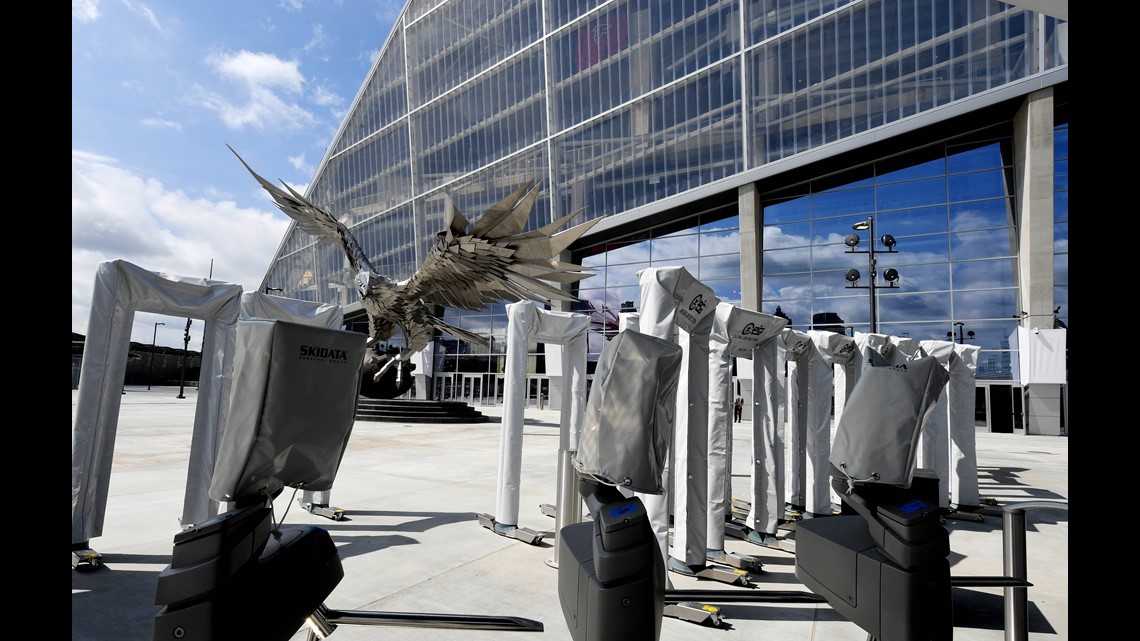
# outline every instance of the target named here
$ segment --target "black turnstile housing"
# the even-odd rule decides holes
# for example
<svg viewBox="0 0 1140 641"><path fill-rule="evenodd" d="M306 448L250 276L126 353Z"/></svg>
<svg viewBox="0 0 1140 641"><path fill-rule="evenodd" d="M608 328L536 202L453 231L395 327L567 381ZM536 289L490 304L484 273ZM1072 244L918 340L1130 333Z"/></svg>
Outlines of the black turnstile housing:
<svg viewBox="0 0 1140 641"><path fill-rule="evenodd" d="M824 597L838 613L858 625L879 641L949 641L953 636L951 582L949 568L949 535L940 520L946 509L937 507L938 478L930 471L918 469L910 488L884 485L856 485L849 494L846 480L833 478L832 483L844 502L844 513L839 516L803 520L796 524L796 577L812 591Z"/></svg>
<svg viewBox="0 0 1140 641"><path fill-rule="evenodd" d="M559 533L558 592L563 613L574 641L634 641L659 639L664 606L666 584L664 564L643 503L636 497L626 499L611 488L600 488L603 497L600 501L595 493L583 492L595 520L564 526Z"/></svg>
<svg viewBox="0 0 1140 641"><path fill-rule="evenodd" d="M272 536L271 509L258 505L222 514L175 536L171 564L158 576L155 603L164 607L154 617L153 640L204 641L289 640L343 578L344 573L338 552L327 531L313 526L292 526L279 529Z"/></svg>

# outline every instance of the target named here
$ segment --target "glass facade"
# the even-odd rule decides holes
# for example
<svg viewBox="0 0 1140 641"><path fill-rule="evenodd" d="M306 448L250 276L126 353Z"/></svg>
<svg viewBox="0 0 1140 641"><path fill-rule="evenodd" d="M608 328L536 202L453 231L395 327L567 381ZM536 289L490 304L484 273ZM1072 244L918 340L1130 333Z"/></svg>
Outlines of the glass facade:
<svg viewBox="0 0 1140 641"><path fill-rule="evenodd" d="M1009 378L1008 338L1017 326L1017 248L1012 185L1012 141L985 130L970 139L959 139L867 165L838 180L817 180L795 187L790 195L771 194L765 200L763 229L765 252L761 311L772 313L778 305L800 331L821 324L839 324L851 331L871 332L871 294L875 294L877 332L923 340L961 337L984 347L978 368L978 377ZM859 244L850 248L844 243L854 224L873 219L876 239L857 231ZM878 276L875 290L870 289L870 257L868 244L874 242ZM884 271L894 268L900 277L892 284L883 278ZM844 277L849 269L859 269L861 278L851 283ZM881 239L889 234L897 244L888 248Z"/></svg>
<svg viewBox="0 0 1140 641"><path fill-rule="evenodd" d="M413 274L442 225L447 198L471 220L508 192L535 178L544 185L527 227L532 229L579 210L578 221L619 216L637 230L617 238L586 235L574 257L598 270L582 283L578 308L595 314L594 352L623 306L638 300L635 272L647 266L684 265L726 301L741 302L740 222L735 208L662 216L661 211L710 191L733 192L763 172L774 177L808 157L824 158L922 117L922 127L967 110L968 99L1029 94L1067 68L1067 23L994 0L409 0L311 183L307 196L342 219L361 241L375 267L397 281ZM960 321L986 349L1001 351L1000 339L1016 322L1018 275L1010 130L998 128L864 163L838 175L791 179L762 196L761 312L779 307L802 329L816 313L835 313L857 331L869 328L868 293L846 287L845 269L866 266L865 256L846 254L843 240L854 222L874 215L877 228L898 238L897 253L880 254L901 276L898 289L878 289L880 331L918 337L942 337ZM346 304L355 303L343 255L293 227L265 277L292 298ZM506 316L501 304L477 313L443 310L448 321L494 337L490 350L443 339L437 343L437 372L497 372L503 364ZM1067 123L1056 128L1055 267L1056 301L1067 302Z"/></svg>

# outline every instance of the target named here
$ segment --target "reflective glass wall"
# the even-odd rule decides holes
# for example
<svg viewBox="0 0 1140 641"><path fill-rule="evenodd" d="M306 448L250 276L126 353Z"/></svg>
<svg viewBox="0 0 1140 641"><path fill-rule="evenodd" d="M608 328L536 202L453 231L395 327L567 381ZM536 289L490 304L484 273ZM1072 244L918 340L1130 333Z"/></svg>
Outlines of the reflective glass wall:
<svg viewBox="0 0 1140 641"><path fill-rule="evenodd" d="M735 190L756 171L811 153L839 153L847 139L925 115L934 123L940 110L1006 87L1029 94L1043 74L1068 67L1067 23L994 0L409 0L391 34L376 34L382 51L312 180L308 196L349 225L378 270L399 281L413 274L442 224L445 199L450 197L473 222L491 204L531 179L544 186L528 225L531 229L581 209L580 221L661 208L700 189ZM829 247L830 230L818 229L830 209L835 229L850 223L839 218L876 212L909 252L901 284L923 287L884 293L883 310L898 323L989 322L989 300L1010 295L1007 285L978 286L983 260L1003 284L1013 261L1009 250L985 249L1011 230L1000 219L998 188L1006 163L983 167L966 161L971 149L946 150L937 170L915 158L913 176L882 165L870 174L814 183L771 203L772 215L790 217L773 224L770 263L781 283L771 299L801 315L807 297L796 289L825 283L823 271L839 269L843 246ZM356 302L343 255L292 228L265 279L292 298L347 304ZM501 310L489 309L480 314L444 313L464 327L501 333ZM842 282L819 293L858 325L858 299ZM912 225L930 207L945 207L943 230ZM940 202L931 201L924 188L941 180L948 190ZM641 242L666 244L647 228ZM488 353L480 361L493 370L501 360ZM704 243L703 221L690 233ZM1064 219L1058 218L1058 245L1062 244ZM473 348L459 343L453 350L468 355ZM704 260L705 245L688 259ZM966 211L984 201L993 209Z"/></svg>
<svg viewBox="0 0 1140 641"><path fill-rule="evenodd" d="M822 324L841 325L849 332L871 332L872 292L878 332L896 336L973 342L983 348L977 372L979 378L1010 378L1009 336L1018 325L1017 233L1014 224L1012 139L1000 127L863 166L846 173L806 183L779 193L765 195L763 207L764 256L761 311L771 313L779 306L795 328L803 330ZM871 242L878 277L871 289ZM874 237L854 225L873 224ZM899 278L890 282L883 276L892 268ZM894 246L882 242L889 234ZM856 245L845 242L853 234Z"/></svg>

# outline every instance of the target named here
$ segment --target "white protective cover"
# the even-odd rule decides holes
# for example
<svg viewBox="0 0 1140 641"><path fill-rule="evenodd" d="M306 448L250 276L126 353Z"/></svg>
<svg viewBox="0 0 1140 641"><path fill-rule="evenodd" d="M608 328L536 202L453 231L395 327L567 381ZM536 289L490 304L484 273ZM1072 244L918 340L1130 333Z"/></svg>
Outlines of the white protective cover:
<svg viewBox="0 0 1140 641"><path fill-rule="evenodd" d="M831 486L829 457L833 425L837 425L841 414L841 403L846 401L846 371L858 358L854 339L843 334L829 331L809 330L808 335L812 340L822 362L812 359L809 388L809 414L807 422L807 439L805 445L805 458L806 510L814 514L831 514L831 504L840 504L839 496ZM835 412L834 419L831 412L834 406Z"/></svg>
<svg viewBox="0 0 1140 641"><path fill-rule="evenodd" d="M630 488L636 492L651 496L666 492L663 477L675 418L677 389L682 358L681 349L676 343L630 330L622 330L606 344L599 358L585 413L579 448L570 459L577 472L606 484Z"/></svg>
<svg viewBox="0 0 1140 641"><path fill-rule="evenodd" d="M921 433L917 464L919 467L933 471L939 479L938 501L940 507L949 507L951 466L950 459L950 395L957 396L954 384L955 374L963 365L955 349L955 343L944 340L923 340L921 344L923 351L936 359L950 374L950 382L943 391Z"/></svg>
<svg viewBox="0 0 1140 641"><path fill-rule="evenodd" d="M208 492L226 416L234 342L234 326L239 317L241 286L202 278L176 276L149 271L121 259L102 263L97 270L81 370L72 440L72 543L81 543L102 535L122 389L134 315L138 311L205 319L201 368L183 511L180 521L185 528L216 515L219 504L210 500Z"/></svg>
<svg viewBox="0 0 1140 641"><path fill-rule="evenodd" d="M806 507L805 452L807 433L808 408L810 397L810 362L819 356L808 334L790 329L785 329L781 336L784 342L786 366L786 419L784 443L786 501L793 505Z"/></svg>
<svg viewBox="0 0 1140 641"><path fill-rule="evenodd" d="M894 357L895 344L891 341L891 337L887 334L854 332L854 338L860 354L860 364L856 376L856 381L864 369L869 366L873 353L880 357L890 364L895 364Z"/></svg>
<svg viewBox="0 0 1140 641"><path fill-rule="evenodd" d="M711 329L711 318L719 301L711 289L696 279L683 267L646 268L637 272L640 287L639 328L642 333L678 344L678 335L684 333L700 334L696 340L684 340L690 349L683 349L682 373L676 396L677 409L670 455L662 479L665 490L662 494L637 494L644 504L666 565L668 561L669 500L671 495L672 465L683 465L686 476L701 476L691 485L686 483L686 491L696 491L691 502L685 497L680 511L674 514L676 547L687 550L692 546L689 541L701 541L700 560L690 565L704 565L706 560L703 544L706 529L705 514L701 510L699 520L689 518L684 511L689 504L704 503L707 495L707 464L704 458L707 448L708 333ZM691 349L700 349L700 357L690 354ZM690 368L696 368L699 372L689 372Z"/></svg>
<svg viewBox="0 0 1140 641"><path fill-rule="evenodd" d="M330 490L352 431L367 336L337 329L260 318L240 319L236 329L236 347L233 369L233 389L229 404L227 421L209 495L218 501L239 502L263 495L269 498L285 487L306 488L316 491Z"/></svg>
<svg viewBox="0 0 1140 641"><path fill-rule="evenodd" d="M723 550L728 502L731 498L731 465L733 426L732 404L733 399L732 358L751 360L768 357L774 361L774 352L762 348L774 342L787 323L787 319L736 307L729 303L722 302L717 305L709 342L708 439L708 473L706 545L709 550ZM752 442L753 446L753 463L750 472L755 484L756 476L765 477L773 455L774 440L765 431L771 429L774 437L774 420L770 404L771 400L757 390L754 402ZM768 478L761 478L762 485L767 486Z"/></svg>
<svg viewBox="0 0 1140 641"><path fill-rule="evenodd" d="M980 499L976 447L975 415L976 393L976 371L979 354L982 348L976 345L957 344L954 348L959 358L959 367L950 370L950 380L948 384L950 391L949 415L950 441L950 504L956 508L980 506Z"/></svg>
<svg viewBox="0 0 1140 641"><path fill-rule="evenodd" d="M244 292L241 297L240 319L257 318L288 321L301 324L340 330L343 326L343 308L339 305L312 302L278 296L272 296L258 292ZM329 505L331 501L331 489L319 491L304 490L302 500L305 504Z"/></svg>
<svg viewBox="0 0 1140 641"><path fill-rule="evenodd" d="M865 369L853 393L842 421L837 428L830 461L848 480L848 493L857 483L878 483L906 488L911 484L917 464L919 436L949 378L948 372L932 357L925 357L895 365L870 366Z"/></svg>
<svg viewBox="0 0 1140 641"><path fill-rule="evenodd" d="M504 403L500 439L500 452L497 485L498 490L495 517L497 523L517 527L519 514L519 497L522 459L528 346L531 340L562 345L561 373L563 384L559 448L560 452L572 452L577 449L586 402L586 363L588 316L577 313L544 310L534 302L524 301L508 304L507 355L504 376ZM559 514L566 507L560 499ZM563 475L574 473L568 468L563 470ZM560 486L565 486L565 479L560 479Z"/></svg>
<svg viewBox="0 0 1140 641"><path fill-rule="evenodd" d="M1045 329L1018 327L1010 337L1013 371L1022 385L1037 384L1065 384L1067 380L1066 346L1067 329Z"/></svg>

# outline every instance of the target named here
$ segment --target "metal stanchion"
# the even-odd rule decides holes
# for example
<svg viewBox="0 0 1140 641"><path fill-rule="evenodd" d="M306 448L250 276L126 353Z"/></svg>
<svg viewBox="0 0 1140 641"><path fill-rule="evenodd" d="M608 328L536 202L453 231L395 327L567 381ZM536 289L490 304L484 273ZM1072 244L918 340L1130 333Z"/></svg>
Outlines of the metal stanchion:
<svg viewBox="0 0 1140 641"><path fill-rule="evenodd" d="M1024 581L1028 579L1026 549L1026 509L1058 509L1067 511L1068 507L1067 503L1029 501L1010 504L1003 507L1003 571L1005 576ZM1004 625L1006 641L1028 641L1028 588L1004 586Z"/></svg>

